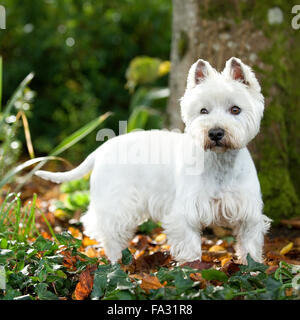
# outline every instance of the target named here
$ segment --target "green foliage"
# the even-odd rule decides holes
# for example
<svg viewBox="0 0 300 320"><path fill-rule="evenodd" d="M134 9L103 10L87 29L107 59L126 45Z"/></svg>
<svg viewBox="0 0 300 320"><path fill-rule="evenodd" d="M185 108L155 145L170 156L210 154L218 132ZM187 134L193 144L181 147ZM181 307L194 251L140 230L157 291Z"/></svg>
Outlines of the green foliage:
<svg viewBox="0 0 300 320"><path fill-rule="evenodd" d="M21 5L18 0L5 0L0 3L7 8L7 29L0 34L1 48L5 64L3 100L6 101L23 75L34 69L36 76L31 88L38 93L35 102L35 113L29 119L32 132L33 143L38 153L48 153L61 141L73 132L101 114L113 109L116 117L109 122L109 126L116 131L118 120L127 119L130 96L124 86L126 69L132 58L141 55L157 56L167 60L169 56L171 33L170 27L171 15L171 2L167 0L147 0L143 1L125 0L100 1L68 0L64 1L56 0L50 1L28 0ZM68 159L79 161L78 154L83 158L95 148L95 137L89 136L84 143L77 144L71 153L67 154Z"/></svg>
<svg viewBox="0 0 300 320"><path fill-rule="evenodd" d="M77 251L81 245L81 241L72 237L69 233L64 232L55 236L56 242L43 238L34 226L36 211L35 203L36 195L33 199L32 204L22 208L19 196L14 194L9 194L1 206L0 215L0 264L5 267L6 287L5 291L0 289L0 300L9 300L14 299L19 300L39 298L41 300L56 300L61 296L70 298L74 291L77 281L77 276L87 265L95 263L97 259L91 259ZM63 250L70 250L73 256L78 255L82 258L76 264L76 270L72 271L66 268L63 264ZM61 247L67 245L67 249Z"/></svg>
<svg viewBox="0 0 300 320"><path fill-rule="evenodd" d="M5 267L6 289L0 291L0 300L32 300L36 299L45 300L56 300L62 297L71 299L77 283L79 274L89 266L97 263L97 259L89 258L80 252L81 240L76 239L67 232L54 235L55 241L43 238L34 227L36 210L34 197L32 203L22 209L20 198L16 195L9 195L1 205L0 216L0 264ZM240 266L240 270L233 275L229 276L217 269L197 270L187 267L160 268L154 275L163 284L162 288L145 291L141 285L140 280L130 277L128 273L123 271L120 264L110 264L106 262L98 267L94 274L94 283L90 298L96 300L133 300L146 299L155 300L159 299L168 300L200 300L233 299L240 297L247 299L277 299L282 300L297 299L296 295L287 296L285 290L292 287L292 281L299 271L285 262L280 262L279 268L273 274L267 274L265 265L255 262L247 255L248 266ZM63 262L65 250L72 256L80 257L76 262L75 269L67 268ZM132 261L131 252L127 249L122 252L122 265L129 265ZM206 287L202 288L199 281L193 281L190 276L195 273L200 274L206 282Z"/></svg>
<svg viewBox="0 0 300 320"><path fill-rule="evenodd" d="M149 56L139 56L133 59L132 59L126 72L126 76L127 80L126 86L132 93L138 84L143 84L152 83L160 77L168 73L170 69L170 62L166 61L162 61L161 59L148 57Z"/></svg>

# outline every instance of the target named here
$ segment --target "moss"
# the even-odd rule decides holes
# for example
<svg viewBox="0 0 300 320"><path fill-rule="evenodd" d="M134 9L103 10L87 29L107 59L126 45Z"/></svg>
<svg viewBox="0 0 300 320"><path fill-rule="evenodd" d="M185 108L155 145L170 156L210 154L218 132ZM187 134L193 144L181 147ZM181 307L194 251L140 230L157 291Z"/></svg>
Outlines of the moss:
<svg viewBox="0 0 300 320"><path fill-rule="evenodd" d="M181 60L187 51L188 50L189 42L188 36L185 31L180 31L179 39L178 41L177 48L180 60Z"/></svg>

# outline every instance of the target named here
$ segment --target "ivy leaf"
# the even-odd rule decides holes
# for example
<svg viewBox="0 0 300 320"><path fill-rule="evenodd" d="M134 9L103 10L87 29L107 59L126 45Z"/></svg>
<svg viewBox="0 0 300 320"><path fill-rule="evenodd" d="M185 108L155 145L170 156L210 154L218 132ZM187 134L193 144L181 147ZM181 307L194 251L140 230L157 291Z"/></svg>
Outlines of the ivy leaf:
<svg viewBox="0 0 300 320"><path fill-rule="evenodd" d="M40 300L58 300L58 297L53 293L47 290L48 285L45 283L40 283L36 285L35 290Z"/></svg>
<svg viewBox="0 0 300 320"><path fill-rule="evenodd" d="M38 236L36 240L33 244L34 248L35 248L39 251L46 251L52 249L56 250L54 249L57 249L53 247L55 247L55 243L49 240L44 238L40 235L41 236Z"/></svg>
<svg viewBox="0 0 300 320"><path fill-rule="evenodd" d="M249 253L247 256L247 261L248 265L240 267L241 272L253 272L257 271L264 272L268 269L268 267L261 263L254 261L251 257Z"/></svg>
<svg viewBox="0 0 300 320"><path fill-rule="evenodd" d="M228 277L224 272L214 269L205 269L201 271L201 273L202 277L206 280L216 280L224 282L227 282L228 278Z"/></svg>
<svg viewBox="0 0 300 320"><path fill-rule="evenodd" d="M127 248L123 250L122 253L122 264L127 265L129 265L132 261L132 256L130 250Z"/></svg>
<svg viewBox="0 0 300 320"><path fill-rule="evenodd" d="M103 300L133 300L135 299L134 295L129 292L130 291L119 290L115 290L111 292L104 297Z"/></svg>
<svg viewBox="0 0 300 320"><path fill-rule="evenodd" d="M117 289L122 290L126 290L131 289L135 286L134 285L130 280L130 279L127 274L122 270L121 270L119 265L117 265L117 269L112 272L108 274L107 279L108 277L108 290L111 291Z"/></svg>
<svg viewBox="0 0 300 320"><path fill-rule="evenodd" d="M72 247L79 248L81 245L82 241L73 237L71 234L65 231L60 234L57 234L56 237L60 244L64 245L68 247Z"/></svg>
<svg viewBox="0 0 300 320"><path fill-rule="evenodd" d="M100 265L94 274L94 279L93 290L91 294L91 299L93 300L97 300L104 296L106 290L107 284L107 276L110 271L111 271L112 267L111 265Z"/></svg>

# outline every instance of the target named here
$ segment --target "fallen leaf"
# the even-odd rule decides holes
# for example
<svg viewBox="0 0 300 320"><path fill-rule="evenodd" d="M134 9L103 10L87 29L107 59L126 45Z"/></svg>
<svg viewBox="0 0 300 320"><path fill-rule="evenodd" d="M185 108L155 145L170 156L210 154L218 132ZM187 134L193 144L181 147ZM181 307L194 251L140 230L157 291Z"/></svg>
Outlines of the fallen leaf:
<svg viewBox="0 0 300 320"><path fill-rule="evenodd" d="M225 258L221 259L221 265L223 268L225 264L229 261L231 261L231 257L223 257Z"/></svg>
<svg viewBox="0 0 300 320"><path fill-rule="evenodd" d="M76 261L76 257L74 256L72 256L71 251L67 250L63 251L60 253L64 256L63 260L63 264L67 269L76 270L76 265L75 267Z"/></svg>
<svg viewBox="0 0 300 320"><path fill-rule="evenodd" d="M199 282L200 289L204 289L206 286L206 282L208 282L204 279L203 278L201 274L202 273L191 273L190 276L191 280Z"/></svg>
<svg viewBox="0 0 300 320"><path fill-rule="evenodd" d="M76 286L74 295L76 300L83 300L87 298L90 294L93 288L93 284L94 278L93 272L97 269L97 265L93 265L89 266L80 274L79 281Z"/></svg>
<svg viewBox="0 0 300 320"><path fill-rule="evenodd" d="M199 270L208 269L212 267L213 265L212 263L198 260L194 260L196 261L188 262L187 262L181 265L181 267L188 267Z"/></svg>
<svg viewBox="0 0 300 320"><path fill-rule="evenodd" d="M82 238L82 234L79 229L73 227L69 227L68 230L73 237L81 240Z"/></svg>
<svg viewBox="0 0 300 320"><path fill-rule="evenodd" d="M100 255L100 254L95 248L91 247L89 248L85 251L85 253L89 258L93 258L101 256Z"/></svg>
<svg viewBox="0 0 300 320"><path fill-rule="evenodd" d="M157 235L154 240L156 241L154 242L161 244L165 242L167 237L166 234L162 233L158 235Z"/></svg>
<svg viewBox="0 0 300 320"><path fill-rule="evenodd" d="M279 266L277 265L273 265L271 266L266 270L266 274L268 275L272 274L277 270Z"/></svg>
<svg viewBox="0 0 300 320"><path fill-rule="evenodd" d="M90 237L84 236L82 241L82 245L85 247L93 245L98 245L98 242L95 240L88 238Z"/></svg>
<svg viewBox="0 0 300 320"><path fill-rule="evenodd" d="M225 273L227 274L225 275L231 276L240 270L240 268L239 264L236 263L230 259L229 261L228 261L223 265L221 270Z"/></svg>
<svg viewBox="0 0 300 320"><path fill-rule="evenodd" d="M285 246L280 250L280 254L283 255L287 254L293 247L293 242L290 242L289 244Z"/></svg>
<svg viewBox="0 0 300 320"><path fill-rule="evenodd" d="M162 266L166 265L171 262L171 257L169 253L165 251L163 252L159 251L149 255L144 255L139 258L135 261L135 268L136 272L138 272L149 271Z"/></svg>
<svg viewBox="0 0 300 320"><path fill-rule="evenodd" d="M270 259L277 261L284 261L290 264L293 264L300 265L300 261L291 259L288 258L283 255L280 254L273 251L270 251L266 253L267 258Z"/></svg>
<svg viewBox="0 0 300 320"><path fill-rule="evenodd" d="M163 287L164 285L160 283L159 279L155 276L152 276L148 274L143 274L142 281L142 282L140 286L143 290L144 289L148 294L151 289L158 289Z"/></svg>
<svg viewBox="0 0 300 320"><path fill-rule="evenodd" d="M226 251L225 248L219 245L215 245L213 246L207 251L211 252L215 252Z"/></svg>

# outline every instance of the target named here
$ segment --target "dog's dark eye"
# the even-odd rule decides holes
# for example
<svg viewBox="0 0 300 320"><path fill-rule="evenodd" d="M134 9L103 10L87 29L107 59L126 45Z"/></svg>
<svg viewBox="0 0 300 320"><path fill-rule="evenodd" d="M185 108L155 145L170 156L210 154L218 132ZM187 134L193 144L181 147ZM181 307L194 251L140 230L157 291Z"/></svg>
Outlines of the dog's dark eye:
<svg viewBox="0 0 300 320"><path fill-rule="evenodd" d="M234 106L230 108L230 113L234 115L236 115L240 114L241 110L242 109L237 106Z"/></svg>
<svg viewBox="0 0 300 320"><path fill-rule="evenodd" d="M202 108L200 111L201 114L208 114L208 110L206 108Z"/></svg>

